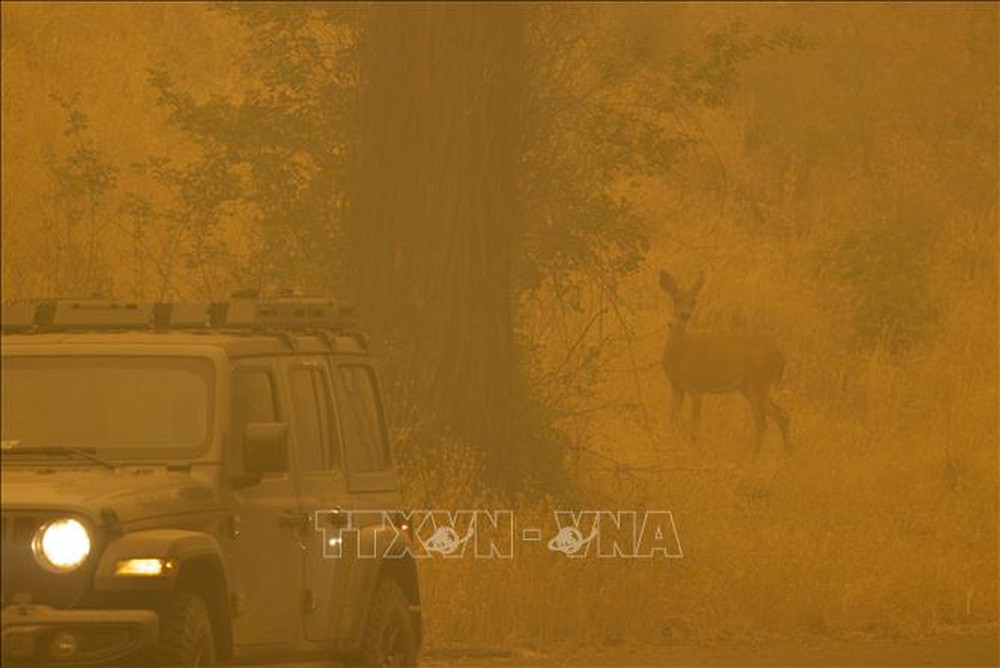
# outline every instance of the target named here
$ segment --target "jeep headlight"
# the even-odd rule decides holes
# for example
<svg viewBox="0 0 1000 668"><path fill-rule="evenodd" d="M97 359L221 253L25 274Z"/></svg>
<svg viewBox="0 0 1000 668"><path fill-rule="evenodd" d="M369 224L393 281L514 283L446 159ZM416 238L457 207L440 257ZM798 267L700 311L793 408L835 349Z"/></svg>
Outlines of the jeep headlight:
<svg viewBox="0 0 1000 668"><path fill-rule="evenodd" d="M91 550L91 539L88 531L84 524L74 518L58 518L43 525L36 531L32 543L32 550L37 561L42 567L54 572L62 573L69 572L77 568L85 561Z"/></svg>

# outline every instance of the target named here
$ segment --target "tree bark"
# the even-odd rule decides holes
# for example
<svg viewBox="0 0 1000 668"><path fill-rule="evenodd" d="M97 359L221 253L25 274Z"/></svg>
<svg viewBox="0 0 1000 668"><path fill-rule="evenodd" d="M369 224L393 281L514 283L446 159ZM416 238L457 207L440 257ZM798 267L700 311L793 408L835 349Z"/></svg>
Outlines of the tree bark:
<svg viewBox="0 0 1000 668"><path fill-rule="evenodd" d="M512 256L519 223L517 176L520 130L518 105L523 93L523 13L517 5L411 4L377 5L361 39L358 140L351 205L351 226L356 295L359 311L384 348L397 387L410 382L409 403L436 432L451 434L483 451L487 474L509 489L519 483L522 390L517 365L512 308Z"/></svg>

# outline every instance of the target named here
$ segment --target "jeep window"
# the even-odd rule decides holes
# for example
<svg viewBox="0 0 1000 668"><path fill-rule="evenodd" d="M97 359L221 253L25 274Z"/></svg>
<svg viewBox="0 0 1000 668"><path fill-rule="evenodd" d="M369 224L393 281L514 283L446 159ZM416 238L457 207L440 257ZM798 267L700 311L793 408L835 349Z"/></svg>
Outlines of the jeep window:
<svg viewBox="0 0 1000 668"><path fill-rule="evenodd" d="M293 405L295 433L299 464L302 471L315 471L339 465L339 457L333 458L331 454L333 449L328 443L336 444L335 440L329 438L329 399L325 375L320 368L300 367L290 370L289 379Z"/></svg>
<svg viewBox="0 0 1000 668"><path fill-rule="evenodd" d="M170 456L176 454L189 454L205 445L209 438L212 407L213 367L208 358L127 356L8 356L2 359L2 440L29 446L59 446L88 448L123 456Z"/></svg>
<svg viewBox="0 0 1000 668"><path fill-rule="evenodd" d="M242 435L244 426L251 423L268 422L274 422L278 420L272 381L270 373L265 370L239 370L234 374L232 393L234 434Z"/></svg>
<svg viewBox="0 0 1000 668"><path fill-rule="evenodd" d="M389 464L388 443L385 435L372 372L368 367L357 365L338 366L334 387L344 441L347 467L351 473L360 473L384 470Z"/></svg>
<svg viewBox="0 0 1000 668"><path fill-rule="evenodd" d="M232 397L231 417L233 449L231 455L239 470L243 461L242 442L245 425L253 423L267 423L279 421L271 372L261 369L239 369L232 376Z"/></svg>

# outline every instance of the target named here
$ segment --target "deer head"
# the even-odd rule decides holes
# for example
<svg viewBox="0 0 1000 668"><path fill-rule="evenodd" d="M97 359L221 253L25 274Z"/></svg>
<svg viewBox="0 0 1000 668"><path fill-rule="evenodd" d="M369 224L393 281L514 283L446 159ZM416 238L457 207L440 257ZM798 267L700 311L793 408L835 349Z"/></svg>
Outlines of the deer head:
<svg viewBox="0 0 1000 668"><path fill-rule="evenodd" d="M675 321L684 324L689 320L695 306L698 295L704 283L704 275L702 271L691 287L685 290L680 288L672 276L666 270L661 270L659 278L661 288L670 295L672 304Z"/></svg>

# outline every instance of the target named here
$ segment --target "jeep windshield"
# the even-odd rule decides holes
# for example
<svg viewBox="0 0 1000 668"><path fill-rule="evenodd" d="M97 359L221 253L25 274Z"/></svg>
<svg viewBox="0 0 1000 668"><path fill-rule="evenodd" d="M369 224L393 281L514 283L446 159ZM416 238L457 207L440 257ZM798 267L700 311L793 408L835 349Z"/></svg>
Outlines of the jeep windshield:
<svg viewBox="0 0 1000 668"><path fill-rule="evenodd" d="M10 453L22 447L25 457L46 455L48 448L76 448L104 456L165 458L189 456L201 450L209 440L212 408L213 366L208 358L153 356L81 356L5 356L2 361L2 437L4 450Z"/></svg>

